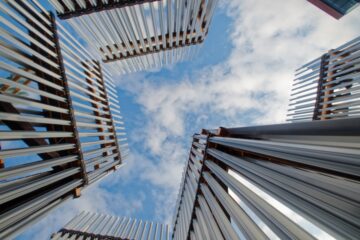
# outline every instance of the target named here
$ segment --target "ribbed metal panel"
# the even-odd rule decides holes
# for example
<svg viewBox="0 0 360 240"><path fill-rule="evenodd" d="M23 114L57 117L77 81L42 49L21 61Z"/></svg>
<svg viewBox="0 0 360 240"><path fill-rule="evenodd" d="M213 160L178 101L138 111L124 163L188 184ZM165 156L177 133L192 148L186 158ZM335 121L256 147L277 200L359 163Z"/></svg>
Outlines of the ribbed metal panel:
<svg viewBox="0 0 360 240"><path fill-rule="evenodd" d="M195 135L193 137L193 143L190 152L189 158L184 170L183 173L180 189L175 209L176 213L175 213L173 221L173 225L177 231L174 231L174 239L185 239L185 237L191 221L194 203L197 192L200 175L202 169L203 161L203 156L206 145L207 136ZM205 140L201 138L202 136Z"/></svg>
<svg viewBox="0 0 360 240"><path fill-rule="evenodd" d="M99 49L105 62L111 62L110 67L125 73L134 72L154 68L159 68L165 65L171 64L188 59L195 55L198 49L195 45L202 44L207 34L217 0L189 0L183 1L177 0L155 1L122 1L118 0L110 1L105 0L89 1L49 0L61 17L72 18L68 20L81 35L85 39Z"/></svg>
<svg viewBox="0 0 360 240"><path fill-rule="evenodd" d="M360 233L359 201L360 187L359 175L360 169L360 118L355 118L239 128L221 128L217 131L204 131L202 135L194 135L192 149L197 145L199 150L191 151L182 183L175 215L172 239L178 239L247 239L315 239L320 236L327 238L331 236L337 239L356 239ZM195 156L201 168L193 169L193 164ZM188 182L193 182L194 190L188 187Z"/></svg>
<svg viewBox="0 0 360 240"><path fill-rule="evenodd" d="M119 105L117 98L117 93L111 76L91 54L77 41L74 38L65 27L58 23L58 31L62 52L66 75L69 85L70 94L72 98L73 110L76 120L76 128L78 132L81 148L87 173L89 177L89 182L93 182L100 175L112 169L121 163L121 159L127 155L127 146L123 144L123 149L120 151L119 139L125 135L123 124L120 114Z"/></svg>
<svg viewBox="0 0 360 240"><path fill-rule="evenodd" d="M289 107L288 120L294 122L298 121L321 120L342 118L355 117L360 116L360 36L347 43L335 49L331 50L323 56L308 63L303 66L296 71Z"/></svg>
<svg viewBox="0 0 360 240"><path fill-rule="evenodd" d="M170 240L169 229L167 225L158 223L145 221L123 217L118 217L96 213L82 212L74 218L63 228L58 232L52 235L51 240L82 239L87 239L108 240L112 239L125 240L129 239L142 240Z"/></svg>
<svg viewBox="0 0 360 240"><path fill-rule="evenodd" d="M47 12L36 0L30 1L0 1L0 145L0 240L14 237L45 214L68 198L80 196L80 190L88 184L100 179L120 165L127 153L127 148L123 124L120 114L115 86L111 81L111 75L90 55L83 46L68 33L70 28L60 25L51 13Z"/></svg>
<svg viewBox="0 0 360 240"><path fill-rule="evenodd" d="M0 33L0 113L1 125L0 142L1 146L0 157L2 165L0 169L0 238L4 239L13 237L38 218L73 194L73 190L84 185L84 170L81 166L80 161L81 157L75 135L75 131L72 127L74 120L70 111L70 98L64 81L60 64L54 20L50 14L44 12L30 1L1 1L0 6Z"/></svg>

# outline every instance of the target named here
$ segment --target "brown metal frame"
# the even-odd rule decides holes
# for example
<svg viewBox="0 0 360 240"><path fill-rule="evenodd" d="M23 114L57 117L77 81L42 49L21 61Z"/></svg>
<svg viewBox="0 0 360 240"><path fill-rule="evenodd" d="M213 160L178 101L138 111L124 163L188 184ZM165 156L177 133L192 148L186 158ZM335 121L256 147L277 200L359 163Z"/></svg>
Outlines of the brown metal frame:
<svg viewBox="0 0 360 240"><path fill-rule="evenodd" d="M301 121L322 120L337 119L351 117L355 117L360 115L360 110L358 107L360 86L358 81L359 77L360 67L358 66L359 56L360 36L337 48L329 51L318 58L305 64L296 71L295 77L290 100L288 112L288 121L298 122Z"/></svg>
<svg viewBox="0 0 360 240"><path fill-rule="evenodd" d="M69 10L64 3L63 0L59 0L60 3L64 9L68 9L62 14L58 14L58 17L63 20L81 16L89 14L96 12L99 12L118 8L122 8L145 3L152 2L161 1L159 0L124 0L117 2L113 0L108 0L108 4L104 4L101 0L98 0L97 6L93 7L89 1L90 0L85 0L86 4L86 8L82 9L75 0L72 0L75 6L76 6L76 10L74 11Z"/></svg>
<svg viewBox="0 0 360 240"><path fill-rule="evenodd" d="M212 130L204 131L195 135L192 145L197 141L196 136L206 139L205 148L198 172L200 176L196 186L194 203L187 201L184 192L189 191L184 183L188 180L183 178L181 188L180 203L176 210L176 220L173 226L172 239L197 239L197 230L194 224L195 219L201 231L200 236L205 230L210 235L220 233L219 239L240 239L234 223L248 239L264 239L269 237L255 219L254 220L229 192L228 187L232 189L234 194L281 239L293 238L306 239L313 239L312 232L306 231L300 223L293 221L283 212L270 203L260 197L255 190L235 178L229 171L239 175L255 186L275 199L292 208L294 212L305 217L321 229L337 238L352 238L359 234L357 215L351 211L359 204L355 194L360 191L359 172L360 165L354 162L359 157L358 146L353 143L354 136L359 137L360 122L358 118L310 122L235 128L220 128L216 131ZM189 173L194 172L188 165L186 169ZM244 211L244 215L239 214L238 208ZM338 204L346 201L349 205ZM200 218L198 211L205 216ZM189 214L191 220L187 226ZM201 199L206 201L201 205ZM185 206L190 204L190 210ZM206 218L206 213L211 219ZM357 192L353 195L348 193ZM249 221L245 217L253 220Z"/></svg>
<svg viewBox="0 0 360 240"><path fill-rule="evenodd" d="M66 74L65 73L65 68L61 51L59 39L57 31L57 28L55 16L51 12L50 15L53 29L52 30L54 34L54 40L58 57L58 62L62 79L64 90L65 96L67 100L68 104L69 114L69 119L71 122L71 129L74 135L74 137L71 142L76 144L76 148L74 149L75 153L79 156L79 161L78 163L80 167L81 165L82 171L82 177L84 180L84 185L88 185L88 179L86 171L86 167L84 162L84 158L81 149L80 139L77 125L75 117L74 110L72 103L72 99L71 99L69 86ZM77 197L80 195L75 191L74 195Z"/></svg>
<svg viewBox="0 0 360 240"><path fill-rule="evenodd" d="M109 117L111 120L111 122L107 124L113 127L112 128L110 131L110 129L108 130L114 134L110 136L110 139L113 139L116 146L116 150L117 151L113 150L113 153L118 153L118 155L115 159L119 160L120 163L122 163L122 161L121 154L117 137L116 132L116 130L113 118L111 112L108 95L107 92L103 76L101 65L97 60L95 63L97 65L100 75L98 75L98 76L101 81L100 83L102 84L105 96L107 109L106 109L109 113Z"/></svg>
<svg viewBox="0 0 360 240"><path fill-rule="evenodd" d="M4 113L17 114L23 117L22 113L38 114L42 117L58 120L70 121L71 125L61 124L28 122L13 120L1 120L6 125L13 131L17 130L31 134L40 132L37 127L45 128L44 134L34 138L20 137L15 140L24 142L29 148L7 148L0 151L7 156L21 156L22 151L26 151L33 147L55 147L62 144L74 144L76 148L70 147L59 150L40 151L35 153L29 152L24 155L34 156L38 155L40 159L30 163L19 163L8 168L5 164L8 157L3 158L4 165L1 169L1 178L7 185L0 189L6 197L1 199L0 222L5 218L11 215L15 215L0 227L0 238L17 234L28 225L39 218L44 212L48 211L71 196L79 196L79 191L86 183L86 175L76 131L75 119L72 111L71 100L64 71L63 63L57 35L55 16L43 12L35 7L31 10L23 1L16 1L15 6L9 5L18 16L32 28L25 26L26 31L20 30L55 54L56 58L32 42L23 44L28 48L53 62L57 68L35 55L28 54L21 49L18 54L23 56L21 67L15 66L13 60L9 65L43 79L50 84L58 85L62 90L48 86L41 82L16 73L16 70L4 70L14 75L9 79L18 82L20 76L27 80L22 85L63 98L65 102L39 94L39 100L32 98L25 98L14 95L20 90L16 88L13 92L6 92L6 87L1 89L2 94L40 104L47 105L48 109L39 107L42 111L34 110L33 106L28 109L17 108L15 104L8 102L0 102L0 111ZM27 58L32 62L54 74L59 75L60 79L54 77L50 74L35 67L24 68L27 64ZM72 133L72 135L64 137L54 137L50 134L54 131L61 133ZM44 23L41 27L34 21L43 22L39 15L47 19L50 24ZM64 113L52 111L51 107L64 109L70 112ZM55 45L50 45L40 37L39 33ZM12 43L7 39L10 50ZM35 201L37 205L31 205ZM8 155L8 151L13 152ZM67 161L62 161L68 157ZM16 153L18 149L20 153Z"/></svg>
<svg viewBox="0 0 360 240"><path fill-rule="evenodd" d="M148 48L144 50L144 49L140 48L140 54L139 54L134 51L130 52L128 51L126 52L127 56L124 56L119 52L120 57L117 57L115 53L112 53L112 58L110 58L107 55L105 60L103 60L104 63L108 63L131 58L136 57L157 53L164 51L170 51L170 50L182 48L200 44L204 42L204 40L199 37L198 39L194 38L186 39L186 41L179 40L179 44L178 46L174 43L176 43L175 36L176 38L176 34L174 31L173 36L173 43L171 48L170 45L170 39L169 34L166 34L166 48L164 48L161 44L159 48L160 49L152 48L152 49L148 47ZM106 53L102 48L101 48L100 47L100 52L101 52L104 57ZM159 42L162 42L162 35L158 35ZM182 38L184 32L181 32L179 38ZM155 42L155 37L152 37L151 42ZM144 39L144 43L148 43L148 39ZM111 53L112 51L109 46L106 46ZM124 42L122 46L125 50L126 48ZM188 30L187 35L188 35L192 34ZM138 39L137 44L140 45L140 41ZM115 47L118 48L117 44L115 44ZM131 46L134 43L130 43Z"/></svg>
<svg viewBox="0 0 360 240"><path fill-rule="evenodd" d="M127 240L129 239L125 238L110 236L106 235L89 233L84 231L80 231L64 229L62 229L58 231L57 234L65 235L66 234L70 238L74 235L76 238L81 237L84 239L89 239L106 240Z"/></svg>
<svg viewBox="0 0 360 240"><path fill-rule="evenodd" d="M92 77L91 74L85 71L84 70L84 74L87 75L86 82L90 85L94 87L96 87L95 86L91 80L88 79ZM92 107L98 110L101 110L101 109L97 104L91 103ZM91 72L92 74L96 74L85 64L83 64L84 68ZM94 89L90 87L87 87L87 90L95 94L96 93ZM96 111L93 111L93 114L98 117L101 117L100 113ZM89 96L91 100L96 101L97 101L97 98L93 97L94 96ZM97 119L96 118L95 123L101 125L101 121ZM102 128L98 128L97 131L100 132L104 132L104 129ZM99 136L99 140L105 140L105 137L103 136ZM107 147L106 146L106 144L101 144L101 148ZM97 164L96 166L95 164L95 169L97 169L99 168L99 164ZM105 153L101 154L105 157L107 156L107 153ZM108 109L104 109L102 110L107 110ZM105 87L104 88L105 90Z"/></svg>
<svg viewBox="0 0 360 240"><path fill-rule="evenodd" d="M321 64L320 68L318 84L317 89L316 101L315 104L313 116L313 120L319 120L319 112L321 100L321 95L322 97L321 91L323 90L323 86L324 78L326 78L325 69L329 62L328 60L328 56L329 55L325 54L321 57Z"/></svg>
<svg viewBox="0 0 360 240"><path fill-rule="evenodd" d="M63 28L57 29L59 23L52 13L43 12L42 8L32 2L16 1L7 1L1 4L7 5L12 12L22 19L21 28L15 25L14 34L10 31L4 36L3 57L8 60L4 62L0 69L2 74L0 93L2 100L0 104L0 112L4 115L0 119L0 123L10 129L0 136L0 141L21 142L20 146L10 144L0 150L0 180L4 184L0 189L0 239L14 237L49 211L71 197L79 197L83 188L115 169L122 161L115 128L110 109L110 104L102 74L102 70L99 62L94 62L88 55L83 58L75 57L75 72L80 73L84 68L77 62L86 59L97 68L95 73L98 80L94 83L105 91L101 96L101 105L110 113L100 117L106 118L107 124L112 127L105 135L114 140L113 147L113 155L111 159L103 160L100 153L99 165L99 170L86 168L93 163L86 162L84 147L89 145L82 146L83 134L78 117L77 107L82 104L74 100L74 80L70 74L71 70L66 64L69 60L67 48L62 49L65 40ZM23 161L17 161L12 166L5 164L13 158L23 156ZM12 38L17 38L17 34L27 35L29 42L18 39L12 43ZM18 21L11 16L2 11L6 20L10 22ZM79 73L75 78L82 84L86 85L86 78L78 77ZM86 94L80 94L86 100L90 99L91 95L88 88ZM23 97L19 91L34 93L29 97ZM82 50L81 44L71 39L72 43ZM11 136L11 131L18 132L15 137ZM102 150L103 146L98 143L98 149ZM92 111L90 118L97 115Z"/></svg>

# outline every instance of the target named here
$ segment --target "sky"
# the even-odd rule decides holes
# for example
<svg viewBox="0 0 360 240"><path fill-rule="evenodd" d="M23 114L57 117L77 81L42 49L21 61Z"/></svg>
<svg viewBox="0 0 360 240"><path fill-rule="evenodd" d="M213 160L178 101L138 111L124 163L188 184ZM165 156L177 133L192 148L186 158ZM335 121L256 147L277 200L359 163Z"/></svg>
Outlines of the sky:
<svg viewBox="0 0 360 240"><path fill-rule="evenodd" d="M209 34L198 55L189 61L162 69L126 75L114 75L114 81L117 85L122 115L126 124L130 153L124 166L100 182L87 188L78 199L68 201L16 239L48 239L51 233L56 232L78 213L83 210L170 223L173 214L183 168L188 156L193 134L200 132L202 128L235 127L284 122L294 71L303 64L319 56L329 49L334 48L360 35L360 8L356 9L340 20L333 19L306 1L296 0L285 1L281 0L220 0L210 27Z"/></svg>

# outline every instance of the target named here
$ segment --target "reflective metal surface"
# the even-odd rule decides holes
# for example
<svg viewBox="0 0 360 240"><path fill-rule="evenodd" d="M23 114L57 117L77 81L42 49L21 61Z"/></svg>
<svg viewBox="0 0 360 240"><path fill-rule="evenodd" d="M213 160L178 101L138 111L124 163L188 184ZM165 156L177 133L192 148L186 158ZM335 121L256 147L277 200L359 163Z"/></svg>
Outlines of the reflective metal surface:
<svg viewBox="0 0 360 240"><path fill-rule="evenodd" d="M93 239L102 240L117 239L154 240L170 240L169 229L167 225L158 223L145 221L124 217L118 217L96 213L82 212L74 218L63 228L58 232L52 235L51 239L54 240L79 239Z"/></svg>
<svg viewBox="0 0 360 240"><path fill-rule="evenodd" d="M0 10L0 146L0 239L12 238L67 199L80 196L81 189L103 177L120 166L128 151L123 124L120 114L115 86L111 79L111 74L100 65L97 59L88 53L82 44L69 34L70 28L63 26L36 1L32 1L0 1Z"/></svg>
<svg viewBox="0 0 360 240"><path fill-rule="evenodd" d="M221 128L216 131L203 131L201 135L194 135L188 163L185 169L175 214L172 237L174 239L314 239L318 238L355 239L359 236L360 183L359 178L360 163L360 118L355 118L239 128Z"/></svg>
<svg viewBox="0 0 360 240"><path fill-rule="evenodd" d="M82 37L100 51L104 62L108 62L109 68L114 69L118 72L126 73L158 68L181 61L189 59L197 53L198 47L204 40L208 32L209 26L218 0L189 0L185 1L175 0L149 1L129 1L125 2L117 0L113 1L101 0L87 2L76 0L48 0L57 11L59 16L70 20L67 20Z"/></svg>
<svg viewBox="0 0 360 240"><path fill-rule="evenodd" d="M360 36L335 49L330 50L321 57L310 62L304 65L295 72L296 77L294 82L289 106L288 121L295 122L300 121L321 120L356 117L360 116Z"/></svg>

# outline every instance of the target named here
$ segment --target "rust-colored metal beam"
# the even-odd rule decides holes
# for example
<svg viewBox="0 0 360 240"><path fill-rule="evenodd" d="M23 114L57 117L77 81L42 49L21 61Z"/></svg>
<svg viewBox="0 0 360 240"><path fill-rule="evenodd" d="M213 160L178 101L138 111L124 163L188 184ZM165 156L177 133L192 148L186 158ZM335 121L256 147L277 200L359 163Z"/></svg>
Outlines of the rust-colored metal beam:
<svg viewBox="0 0 360 240"><path fill-rule="evenodd" d="M191 41L187 41L183 44L181 40L179 45L175 45L176 40L175 42L173 39L173 43L172 47L170 47L169 40L169 38L167 38L167 45L165 49L161 44L159 48L159 49L154 48L156 47L144 49L140 49L141 53L139 54L134 51L132 52L127 51L127 56L124 56L119 52L120 57L118 57L113 52L111 60L107 55L107 59L102 61L105 63L113 62L115 61L127 59L146 55L152 54L164 51L170 51L170 50L182 48L200 44L205 40L199 39L192 39ZM162 35L158 36L160 43L162 40ZM100 51L101 51L104 56L105 52L101 47ZM111 53L111 49L109 46L104 46L110 51ZM117 45L115 43L115 48L119 49ZM147 42L147 39L145 39L145 42ZM151 41L154 42L153 38ZM139 43L141 41L138 41L138 45ZM125 45L122 46L125 48Z"/></svg>
<svg viewBox="0 0 360 240"><path fill-rule="evenodd" d="M65 10L65 13L61 14L57 14L60 19L68 19L85 15L93 13L98 12L115 9L118 8L122 8L145 3L152 2L161 1L159 0L123 0L116 2L113 0L109 0L107 4L105 4L100 0L98 0L96 6L92 5L89 0L85 0L86 6L86 8L81 8L75 0L71 0L76 7L75 11L69 10L63 0L60 1L60 3Z"/></svg>
<svg viewBox="0 0 360 240"><path fill-rule="evenodd" d="M332 106L332 105L333 104L329 103L332 99L333 98L329 96L333 93L332 86L333 88L333 84L329 84L331 85L328 85L323 88L324 92L324 97L323 99L320 114L319 112L320 116L318 117L320 120L324 120L328 118L325 116L331 113L331 111L326 109ZM326 79L321 79L321 82L323 82L327 83L332 82L333 78L332 77L334 74L333 69L332 71L333 66L327 66L327 70ZM329 59L329 63L331 62L330 59L333 56L332 51L329 51L329 55L328 53ZM318 96L320 95L319 93Z"/></svg>
<svg viewBox="0 0 360 240"><path fill-rule="evenodd" d="M315 105L313 113L313 120L319 120L319 113L321 102L321 98L322 94L321 93L323 89L324 78L328 75L326 73L326 69L327 67L329 62L328 57L329 57L328 54L324 54L321 58L321 63L320 67L319 78L318 82L316 100Z"/></svg>

